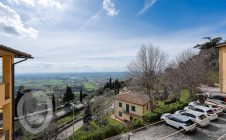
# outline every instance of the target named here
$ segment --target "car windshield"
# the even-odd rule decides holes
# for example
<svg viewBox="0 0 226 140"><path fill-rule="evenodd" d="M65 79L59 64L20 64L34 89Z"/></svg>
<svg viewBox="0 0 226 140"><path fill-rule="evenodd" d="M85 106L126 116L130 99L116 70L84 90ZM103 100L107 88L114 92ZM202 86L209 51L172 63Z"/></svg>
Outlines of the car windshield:
<svg viewBox="0 0 226 140"><path fill-rule="evenodd" d="M195 123L191 120L188 120L184 122L187 126L189 126Z"/></svg>
<svg viewBox="0 0 226 140"><path fill-rule="evenodd" d="M212 110L208 110L207 113L210 114L214 114L214 111Z"/></svg>
<svg viewBox="0 0 226 140"><path fill-rule="evenodd" d="M218 108L218 106L214 105L212 105L212 108Z"/></svg>
<svg viewBox="0 0 226 140"><path fill-rule="evenodd" d="M206 118L206 116L204 115L202 115L198 117L200 118L198 119L202 120Z"/></svg>

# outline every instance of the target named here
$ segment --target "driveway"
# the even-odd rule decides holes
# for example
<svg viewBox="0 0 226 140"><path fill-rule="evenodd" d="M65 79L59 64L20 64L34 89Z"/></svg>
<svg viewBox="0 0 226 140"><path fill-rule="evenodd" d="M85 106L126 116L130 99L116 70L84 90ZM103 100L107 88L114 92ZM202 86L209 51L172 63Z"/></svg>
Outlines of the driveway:
<svg viewBox="0 0 226 140"><path fill-rule="evenodd" d="M57 140L63 140L69 137L73 134L73 125L69 127L63 131L59 134L58 133ZM83 120L81 120L75 123L74 124L74 132L78 130L78 129L82 127L83 123Z"/></svg>
<svg viewBox="0 0 226 140"><path fill-rule="evenodd" d="M156 125L151 126L145 129L142 129L139 131L132 133L132 136L130 136L130 140L226 140L226 114L225 114L221 116L220 115L218 120L211 122L209 126L203 128L199 128L198 127L197 132L189 134L184 134L180 131L162 123L160 123ZM118 140L128 140L128 136L127 134L122 136L119 138L115 138Z"/></svg>

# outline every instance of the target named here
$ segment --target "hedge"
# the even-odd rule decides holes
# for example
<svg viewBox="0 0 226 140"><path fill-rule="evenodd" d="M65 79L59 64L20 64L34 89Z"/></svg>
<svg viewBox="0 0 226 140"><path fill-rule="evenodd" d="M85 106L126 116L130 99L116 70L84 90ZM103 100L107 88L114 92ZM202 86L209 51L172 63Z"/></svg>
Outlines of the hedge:
<svg viewBox="0 0 226 140"><path fill-rule="evenodd" d="M83 130L83 128L79 129L74 135L71 139L73 139L74 136L74 139L79 140L102 140L106 138L112 137L121 133L126 130L125 126L121 125L123 124L117 123L110 121L110 124L107 125L102 127L95 128L94 130L88 131Z"/></svg>
<svg viewBox="0 0 226 140"><path fill-rule="evenodd" d="M174 102L176 103L172 103L167 105L163 104L161 105L152 112L148 112L144 114L144 121L150 123L156 122L156 121L160 120L161 115L167 113L173 113L178 110L182 110L187 104L188 103L184 103Z"/></svg>

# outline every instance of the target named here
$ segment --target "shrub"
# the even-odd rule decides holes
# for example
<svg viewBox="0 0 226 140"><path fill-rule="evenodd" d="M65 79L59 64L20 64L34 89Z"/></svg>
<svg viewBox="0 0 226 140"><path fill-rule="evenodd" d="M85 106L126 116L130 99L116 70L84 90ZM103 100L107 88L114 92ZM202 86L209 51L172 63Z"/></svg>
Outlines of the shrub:
<svg viewBox="0 0 226 140"><path fill-rule="evenodd" d="M148 112L144 114L144 121L150 123L156 122L156 121L160 120L160 116L163 114L168 113L173 113L178 110L182 110L187 104L188 103L182 103L177 102L173 103L166 105L163 103L162 102L158 108L157 108L152 112Z"/></svg>
<svg viewBox="0 0 226 140"><path fill-rule="evenodd" d="M161 116L154 112L146 112L144 115L144 121L147 122L151 123L159 120L160 117Z"/></svg>
<svg viewBox="0 0 226 140"><path fill-rule="evenodd" d="M138 118L136 117L134 118L133 119L131 123L132 127L132 128L136 128L140 127L144 125L143 119L142 118Z"/></svg>
<svg viewBox="0 0 226 140"><path fill-rule="evenodd" d="M89 131L86 131L82 128L80 129L76 132L75 133L73 137L75 138L73 139L79 140L103 140L103 139L111 137L119 134L125 131L125 127L121 124L117 122L113 121L110 121L110 124L109 124L105 126L99 127L95 126L92 128L96 128ZM92 122L91 124L93 124ZM70 138L72 139L74 138Z"/></svg>

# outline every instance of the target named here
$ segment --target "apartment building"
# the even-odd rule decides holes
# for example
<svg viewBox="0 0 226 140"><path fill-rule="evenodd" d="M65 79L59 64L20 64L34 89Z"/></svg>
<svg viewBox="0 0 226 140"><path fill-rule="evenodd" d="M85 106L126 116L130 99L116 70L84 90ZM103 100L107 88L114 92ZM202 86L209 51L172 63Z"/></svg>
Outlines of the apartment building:
<svg viewBox="0 0 226 140"><path fill-rule="evenodd" d="M135 117L143 117L144 113L148 111L150 108L150 101L151 101L148 95L140 93L135 93L131 91L129 91L115 96L114 105L114 113L115 117L123 121L130 121Z"/></svg>

